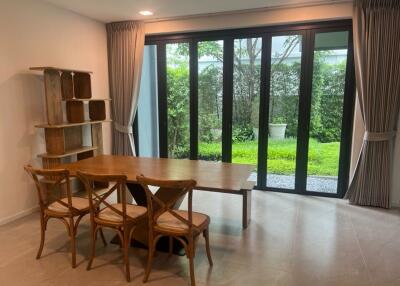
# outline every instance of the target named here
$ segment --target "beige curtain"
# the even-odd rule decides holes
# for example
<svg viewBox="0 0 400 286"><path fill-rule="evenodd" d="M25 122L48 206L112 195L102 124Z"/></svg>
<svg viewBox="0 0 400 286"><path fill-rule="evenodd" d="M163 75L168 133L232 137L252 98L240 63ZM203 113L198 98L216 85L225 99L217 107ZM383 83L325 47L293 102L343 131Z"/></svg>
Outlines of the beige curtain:
<svg viewBox="0 0 400 286"><path fill-rule="evenodd" d="M396 133L396 125L398 117L400 100L400 0L354 0L353 20L356 76L358 96L365 128L364 140L359 158L353 178L345 198L349 199L350 203L361 205L390 208L390 199L393 147L394 137Z"/></svg>
<svg viewBox="0 0 400 286"><path fill-rule="evenodd" d="M116 155L135 155L135 143L133 137L133 133L132 126L137 107L141 76L144 46L144 38L145 36L143 23L139 22L126 21L107 24L108 54L109 76L110 94L112 101L112 115L114 124L112 142L112 152Z"/></svg>

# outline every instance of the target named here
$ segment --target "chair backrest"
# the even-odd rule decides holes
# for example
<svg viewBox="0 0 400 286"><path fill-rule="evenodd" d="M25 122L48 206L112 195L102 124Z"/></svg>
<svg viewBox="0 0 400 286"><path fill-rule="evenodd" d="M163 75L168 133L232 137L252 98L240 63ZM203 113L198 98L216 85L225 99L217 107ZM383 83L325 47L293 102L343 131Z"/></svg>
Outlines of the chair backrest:
<svg viewBox="0 0 400 286"><path fill-rule="evenodd" d="M126 209L127 204L126 199L126 186L127 176L120 174L95 174L81 171L77 171L77 175L84 185L88 195L89 201L90 212L93 217L97 217L99 212L106 208L110 209L113 212L117 215L122 217L123 225L130 218L127 214ZM118 210L106 200L115 192L116 192L122 206L122 211ZM96 183L100 182L107 186L108 190L100 195L96 193L95 188Z"/></svg>
<svg viewBox="0 0 400 286"><path fill-rule="evenodd" d="M34 168L30 165L26 165L24 168L32 178L36 186L38 197L39 204L42 211L48 206L49 202L44 194L52 192L58 193L58 198L67 197L67 203L58 199L54 200L60 204L66 207L71 211L75 210L72 205L72 199L69 176L69 171L64 169L44 169ZM63 185L65 185L66 193L62 195ZM46 188L42 187L46 184Z"/></svg>
<svg viewBox="0 0 400 286"><path fill-rule="evenodd" d="M149 217L149 225L151 229L161 214L168 212L183 223L187 225L190 233L193 227L192 212L192 199L193 189L197 183L193 180L160 180L139 175L137 178L138 183L145 189L147 201L147 205ZM182 201L186 194L188 194L188 218L186 219L173 210L174 206ZM153 186L159 188L154 195L150 188Z"/></svg>

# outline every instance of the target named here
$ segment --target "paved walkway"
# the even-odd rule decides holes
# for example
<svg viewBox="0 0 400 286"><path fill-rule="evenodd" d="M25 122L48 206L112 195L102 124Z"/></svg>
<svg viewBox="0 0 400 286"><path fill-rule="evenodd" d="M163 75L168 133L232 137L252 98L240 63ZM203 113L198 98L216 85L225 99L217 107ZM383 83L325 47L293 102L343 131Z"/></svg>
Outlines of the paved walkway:
<svg viewBox="0 0 400 286"><path fill-rule="evenodd" d="M310 191L329 193L336 193L337 187L337 177L329 177L311 176L307 178L307 190ZM294 189L295 181L295 176L291 175L287 175L267 174L267 187L278 188ZM248 179L252 181L257 181L257 174L254 172Z"/></svg>

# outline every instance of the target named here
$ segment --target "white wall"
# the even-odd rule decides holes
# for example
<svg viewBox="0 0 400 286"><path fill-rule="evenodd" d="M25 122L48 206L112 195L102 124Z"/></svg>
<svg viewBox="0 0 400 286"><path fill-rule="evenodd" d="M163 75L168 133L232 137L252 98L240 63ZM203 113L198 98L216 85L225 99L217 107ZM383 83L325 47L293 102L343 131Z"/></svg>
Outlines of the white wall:
<svg viewBox="0 0 400 286"><path fill-rule="evenodd" d="M43 131L32 127L38 123L45 122L43 76L28 70L32 66L54 66L87 70L93 71L92 80L93 97L104 98L109 96L108 82L106 32L103 24L39 1L30 0L8 1L0 1L0 154L0 224L18 216L27 213L37 205L36 194L31 180L23 170L23 165L29 163L40 165L41 161L36 158L37 153L45 152ZM110 151L110 124L104 124L103 129L105 140L105 153Z"/></svg>
<svg viewBox="0 0 400 286"><path fill-rule="evenodd" d="M397 135L395 138L393 162L392 185L391 201L393 206L400 207L400 132L398 128ZM400 126L400 117L399 121L397 125L399 129Z"/></svg>

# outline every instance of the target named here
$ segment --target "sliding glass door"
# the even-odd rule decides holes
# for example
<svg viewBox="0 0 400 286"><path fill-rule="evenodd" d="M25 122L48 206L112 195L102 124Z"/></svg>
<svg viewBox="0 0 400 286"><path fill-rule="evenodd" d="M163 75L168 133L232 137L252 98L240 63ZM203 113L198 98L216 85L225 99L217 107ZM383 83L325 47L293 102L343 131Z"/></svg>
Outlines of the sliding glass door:
<svg viewBox="0 0 400 286"><path fill-rule="evenodd" d="M338 190L338 180L340 164L340 150L342 139L344 135L343 124L348 124L348 122L343 122L344 113L343 112L344 105L346 81L346 75L348 64L349 31L340 31L322 32L317 31L313 33L314 42L313 53L312 91L311 96L310 123L308 150L307 180L306 191L311 192L319 192L336 194Z"/></svg>
<svg viewBox="0 0 400 286"><path fill-rule="evenodd" d="M223 41L202 41L197 44L198 52L198 113L198 158L203 160L222 161L222 119L223 101L222 97L223 85Z"/></svg>
<svg viewBox="0 0 400 286"><path fill-rule="evenodd" d="M157 76L159 153L159 157L196 159L249 164L255 165L251 180L257 180L257 189L341 197L347 185L351 138L351 126L354 102L354 75L352 59L351 21L341 21L330 23L207 32L162 36L151 36L146 38L146 45L157 46Z"/></svg>
<svg viewBox="0 0 400 286"><path fill-rule="evenodd" d="M242 38L234 40L233 71L232 122L232 163L239 163L257 165L258 151L259 104L260 102L260 82L262 38Z"/></svg>
<svg viewBox="0 0 400 286"><path fill-rule="evenodd" d="M166 66L167 70L166 74L167 116L168 136L167 140L168 144L168 157L173 158L189 158L190 145L189 144L190 133L189 100L190 100L189 87L190 78L189 77L189 55L188 53L189 43L172 43L166 45Z"/></svg>
<svg viewBox="0 0 400 286"><path fill-rule="evenodd" d="M269 104L268 132L269 136L268 142L267 165L267 187L289 189L295 189L295 184L297 149L298 120L299 108L301 66L302 62L302 35L296 34L286 35L272 36L271 41L271 56Z"/></svg>

